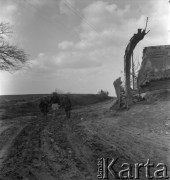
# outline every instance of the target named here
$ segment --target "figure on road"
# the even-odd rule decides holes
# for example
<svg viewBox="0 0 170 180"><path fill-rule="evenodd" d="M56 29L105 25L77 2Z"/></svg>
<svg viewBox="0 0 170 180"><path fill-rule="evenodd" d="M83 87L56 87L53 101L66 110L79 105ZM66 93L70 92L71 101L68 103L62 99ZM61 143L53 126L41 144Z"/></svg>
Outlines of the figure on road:
<svg viewBox="0 0 170 180"><path fill-rule="evenodd" d="M64 107L67 119L68 118L69 119L71 115L71 111L72 105L70 100L67 94L64 99Z"/></svg>
<svg viewBox="0 0 170 180"><path fill-rule="evenodd" d="M46 97L42 97L44 98L41 98L39 105L40 110L42 114L46 117L47 117L47 113L49 112L49 102L47 98Z"/></svg>
<svg viewBox="0 0 170 180"><path fill-rule="evenodd" d="M50 102L52 109L52 115L54 119L56 116L57 110L59 109L60 105L60 100L58 94L55 92L54 92L51 98Z"/></svg>

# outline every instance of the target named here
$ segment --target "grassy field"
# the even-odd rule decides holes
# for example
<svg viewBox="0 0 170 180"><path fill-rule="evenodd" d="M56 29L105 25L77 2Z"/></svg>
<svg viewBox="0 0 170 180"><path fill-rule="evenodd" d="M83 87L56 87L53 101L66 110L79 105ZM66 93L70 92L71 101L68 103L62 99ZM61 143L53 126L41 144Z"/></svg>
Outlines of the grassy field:
<svg viewBox="0 0 170 180"><path fill-rule="evenodd" d="M96 94L68 94L68 95L71 100L73 106L85 105L97 103L107 99L113 98L112 97ZM11 102L10 103L14 104L18 102L28 102L32 101L39 100L39 98L46 96L49 97L52 95L50 94L26 94L22 95L1 95L0 98L0 104ZM64 96L64 94L61 94L60 97Z"/></svg>
<svg viewBox="0 0 170 180"><path fill-rule="evenodd" d="M28 95L8 95L0 96L0 108L5 110L5 112L2 116L2 119L14 118L17 117L30 115L38 115L40 112L39 106L40 98L44 97L45 96L49 98L50 98L51 94L32 94ZM78 108L89 105L94 104L105 101L106 100L111 99L113 98L108 96L96 94L68 94L69 97L71 101L73 109ZM60 94L59 96L61 100L64 95L65 94Z"/></svg>

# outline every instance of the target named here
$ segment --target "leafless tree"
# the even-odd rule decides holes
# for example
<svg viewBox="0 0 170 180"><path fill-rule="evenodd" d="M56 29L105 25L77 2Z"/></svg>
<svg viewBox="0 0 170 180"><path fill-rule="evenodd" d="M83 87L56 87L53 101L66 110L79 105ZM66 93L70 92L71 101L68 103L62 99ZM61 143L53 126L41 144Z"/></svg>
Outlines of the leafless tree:
<svg viewBox="0 0 170 180"><path fill-rule="evenodd" d="M140 64L139 59L137 60L136 58L134 61L133 54L132 52L132 62L131 77L131 81L132 89L135 90L137 89L137 79L139 70L141 66L141 62Z"/></svg>
<svg viewBox="0 0 170 180"><path fill-rule="evenodd" d="M18 46L17 45L13 45L9 43L7 39L12 33L11 28L9 24L10 23L2 23L4 22L0 23L0 70L11 71L17 70L23 67L25 63L26 63L28 59L26 58L28 57L26 53L25 53L23 49L18 48Z"/></svg>
<svg viewBox="0 0 170 180"><path fill-rule="evenodd" d="M130 74L131 64L131 58L133 51L138 43L140 42L149 31L147 33L146 31L147 23L148 19L147 17L146 25L145 29L141 30L143 29L138 29L138 30L137 34L134 34L130 40L130 41L127 46L125 51L124 60L124 66L125 82L125 90L127 101L127 108L128 106L128 105L132 103L131 89L130 84L130 76L131 72Z"/></svg>

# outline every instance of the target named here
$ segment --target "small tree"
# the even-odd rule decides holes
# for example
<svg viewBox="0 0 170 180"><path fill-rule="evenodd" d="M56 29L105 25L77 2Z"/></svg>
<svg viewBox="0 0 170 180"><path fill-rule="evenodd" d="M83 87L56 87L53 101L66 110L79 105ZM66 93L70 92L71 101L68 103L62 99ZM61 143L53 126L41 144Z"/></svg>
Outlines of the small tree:
<svg viewBox="0 0 170 180"><path fill-rule="evenodd" d="M0 70L10 71L17 70L23 67L23 66L27 61L27 55L24 51L24 50L17 47L17 45L12 45L7 41L7 37L12 34L11 27L10 29L9 23L0 23Z"/></svg>
<svg viewBox="0 0 170 180"><path fill-rule="evenodd" d="M109 92L107 91L105 91L101 89L98 93L99 94L104 96L108 96L109 94Z"/></svg>
<svg viewBox="0 0 170 180"><path fill-rule="evenodd" d="M139 61L140 60L135 59L134 61L133 57L133 53L132 55L132 65L131 78L131 82L132 88L133 90L137 90L137 80L138 74L141 64Z"/></svg>
<svg viewBox="0 0 170 180"><path fill-rule="evenodd" d="M56 92L58 94L64 94L64 92L58 88L57 89L56 87L54 92Z"/></svg>

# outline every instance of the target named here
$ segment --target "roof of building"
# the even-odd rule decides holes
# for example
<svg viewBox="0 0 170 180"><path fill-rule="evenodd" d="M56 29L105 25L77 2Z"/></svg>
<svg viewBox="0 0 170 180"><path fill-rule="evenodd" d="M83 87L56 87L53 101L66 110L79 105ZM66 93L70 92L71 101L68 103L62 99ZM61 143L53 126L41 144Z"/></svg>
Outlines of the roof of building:
<svg viewBox="0 0 170 180"><path fill-rule="evenodd" d="M140 70L139 69L138 80L138 85L143 86L147 84L147 82L163 79L170 78L170 45L162 45L160 46L155 46L145 47L143 50L143 59Z"/></svg>

